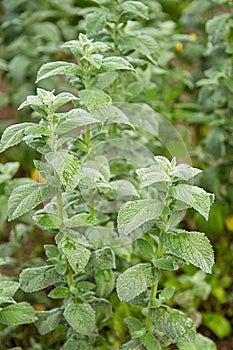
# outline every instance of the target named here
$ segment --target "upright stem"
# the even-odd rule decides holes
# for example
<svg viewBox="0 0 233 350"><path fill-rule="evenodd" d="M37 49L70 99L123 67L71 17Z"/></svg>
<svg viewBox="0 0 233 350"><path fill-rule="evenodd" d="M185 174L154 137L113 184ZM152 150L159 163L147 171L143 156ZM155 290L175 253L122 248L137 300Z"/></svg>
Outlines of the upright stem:
<svg viewBox="0 0 233 350"><path fill-rule="evenodd" d="M90 129L88 125L86 128L85 138L85 142L87 146L89 145L90 141Z"/></svg>
<svg viewBox="0 0 233 350"><path fill-rule="evenodd" d="M150 308L148 308L148 312L147 317L146 326L149 333L151 332L152 326L152 320L150 316ZM158 286L158 281L152 286L151 291L151 299L152 299L156 298Z"/></svg>
<svg viewBox="0 0 233 350"><path fill-rule="evenodd" d="M57 193L57 197L58 213L59 217L63 222L63 206L62 195L60 191Z"/></svg>

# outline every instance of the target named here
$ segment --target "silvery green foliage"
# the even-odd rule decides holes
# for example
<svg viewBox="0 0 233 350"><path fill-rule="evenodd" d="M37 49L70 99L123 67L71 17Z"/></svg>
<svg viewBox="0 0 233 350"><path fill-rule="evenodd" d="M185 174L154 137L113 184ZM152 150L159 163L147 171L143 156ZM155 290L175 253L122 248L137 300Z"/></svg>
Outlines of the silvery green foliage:
<svg viewBox="0 0 233 350"><path fill-rule="evenodd" d="M57 94L38 87L36 96L28 96L19 108L30 106L39 118L39 123L24 123L11 126L4 131L0 145L1 152L23 141L42 155L42 161L35 161L35 165L44 180L44 184L32 183L16 186L11 193L8 204L8 220L14 220L30 212L35 222L39 227L55 232L55 244L44 245L47 263L39 267L28 267L20 272L19 281L8 285L0 279L0 301L10 304L0 310L0 322L6 325L16 325L34 322L40 334L45 334L55 329L60 322L67 326L67 340L61 349L96 349L100 346L112 350L112 344L102 336L104 325L111 325L112 307L112 296L117 295L121 302L138 303L142 307L138 318L128 317L125 321L128 327L131 340L121 345L123 349L160 349L171 344L179 344L180 350L187 342L197 346L205 341L196 332L194 322L179 311L165 305L174 295L174 287L159 291L157 287L163 270L173 271L184 265L192 264L210 274L214 261L213 252L209 240L201 233L176 229L184 209L193 208L207 219L214 196L200 188L187 183L201 171L186 164L176 164L175 157L170 161L162 156L152 157L151 153L141 157L134 142L131 150L138 162L132 166L126 161L119 165L119 158L106 158L111 148L108 142L111 136L120 141L121 151L126 152L126 140L129 135L138 140L143 136L137 128L143 126L145 117L146 131L150 129L150 107L138 104L134 107L114 105L114 99L102 86L115 86L115 93L118 88L119 76L134 74L135 69L128 57L123 57L116 49L113 54L111 44L91 39L80 33L78 39L67 42L62 46L71 50L78 63L59 61L45 64L39 69L37 81L56 75L64 75L78 90L78 97L68 92ZM100 6L100 12L87 15L86 26L91 30L92 26L100 30L110 21L101 10L102 6L117 6L121 22L127 25L128 21L148 19L148 7L140 1L92 1ZM61 300L60 306L50 310L37 312L26 302L16 303L13 297L18 288L25 292L35 292L50 287L49 298ZM74 109L61 113L61 106L72 101ZM131 252L137 255L137 264L132 263ZM147 59L154 61L148 50ZM157 134L158 121L155 121L156 130L153 136ZM98 147L105 152L98 154ZM132 243L136 240L137 251ZM131 46L135 42L132 35ZM148 49L151 43L147 39Z"/></svg>

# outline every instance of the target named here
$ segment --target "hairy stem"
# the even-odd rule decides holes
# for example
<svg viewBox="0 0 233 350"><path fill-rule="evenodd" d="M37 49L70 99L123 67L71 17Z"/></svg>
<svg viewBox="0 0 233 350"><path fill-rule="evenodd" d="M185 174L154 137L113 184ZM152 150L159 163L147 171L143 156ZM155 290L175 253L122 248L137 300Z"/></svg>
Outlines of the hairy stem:
<svg viewBox="0 0 233 350"><path fill-rule="evenodd" d="M148 306L148 311L146 325L148 332L150 333L152 329L152 320L150 314L150 309ZM152 299L156 298L158 286L158 281L152 286L151 291L151 299Z"/></svg>

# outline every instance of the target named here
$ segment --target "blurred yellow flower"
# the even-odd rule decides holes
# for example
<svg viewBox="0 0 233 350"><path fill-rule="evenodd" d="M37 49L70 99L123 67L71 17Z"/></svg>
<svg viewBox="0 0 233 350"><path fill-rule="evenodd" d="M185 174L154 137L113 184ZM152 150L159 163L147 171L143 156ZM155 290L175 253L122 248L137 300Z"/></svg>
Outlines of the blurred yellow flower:
<svg viewBox="0 0 233 350"><path fill-rule="evenodd" d="M183 44L179 42L179 43L176 44L176 51L178 52L182 52L183 48Z"/></svg>
<svg viewBox="0 0 233 350"><path fill-rule="evenodd" d="M230 216L229 216L225 219L225 223L226 227L229 231L233 232L233 215Z"/></svg>
<svg viewBox="0 0 233 350"><path fill-rule="evenodd" d="M36 304L33 305L33 306L36 311L45 311L46 309L45 305L38 303Z"/></svg>
<svg viewBox="0 0 233 350"><path fill-rule="evenodd" d="M189 34L190 36L192 41L196 41L197 37L197 34L195 33L191 33Z"/></svg>
<svg viewBox="0 0 233 350"><path fill-rule="evenodd" d="M40 174L36 168L33 168L31 172L31 178L37 182L39 183L43 183L45 184L47 183L46 179L43 178Z"/></svg>

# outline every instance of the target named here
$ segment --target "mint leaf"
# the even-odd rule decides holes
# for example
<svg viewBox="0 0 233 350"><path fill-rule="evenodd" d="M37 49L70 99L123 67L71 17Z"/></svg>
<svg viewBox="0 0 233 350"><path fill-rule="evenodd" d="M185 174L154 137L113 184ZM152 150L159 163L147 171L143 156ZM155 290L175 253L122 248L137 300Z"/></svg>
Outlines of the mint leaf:
<svg viewBox="0 0 233 350"><path fill-rule="evenodd" d="M16 304L7 306L3 309L0 310L0 323L5 324L3 325L13 326L31 323L35 321L37 319L36 314L34 310L30 304L26 302L21 302Z"/></svg>
<svg viewBox="0 0 233 350"><path fill-rule="evenodd" d="M36 317L37 315L38 320L35 322L35 326L36 326L40 334L43 335L48 333L55 329L59 323L61 319L61 309L57 308L47 311L37 312Z"/></svg>
<svg viewBox="0 0 233 350"><path fill-rule="evenodd" d="M37 74L37 78L36 83L43 79L45 79L52 76L59 75L70 75L68 74L80 75L81 71L80 67L76 64L62 61L57 61L55 62L50 62L43 65L42 66L39 70Z"/></svg>
<svg viewBox="0 0 233 350"><path fill-rule="evenodd" d="M118 228L120 236L125 236L130 234L130 233L138 228L148 221L156 219L161 215L164 205L158 201L148 200L137 200L135 201L131 201L124 204L120 209L118 213Z"/></svg>
<svg viewBox="0 0 233 350"><path fill-rule="evenodd" d="M117 292L119 299L123 302L125 302L133 299L155 283L157 279L154 268L148 263L144 263L136 265L130 268L124 272L118 277L117 284L116 289L117 287Z"/></svg>
<svg viewBox="0 0 233 350"><path fill-rule="evenodd" d="M25 122L26 123L23 123L12 125L5 129L2 136L0 146L0 152L2 152L9 148L18 144L22 141L24 136L25 130L28 126L35 125L37 125L33 123L29 123Z"/></svg>
<svg viewBox="0 0 233 350"><path fill-rule="evenodd" d="M189 206L193 208L201 214L207 221L209 214L210 208L214 200L214 195L207 192L201 188L194 186L183 184L181 184L171 189L171 195L176 199L187 204Z"/></svg>
<svg viewBox="0 0 233 350"><path fill-rule="evenodd" d="M12 192L9 199L8 206L8 211L9 221L13 220L25 214L33 209L42 202L54 196L56 192L54 188L50 186L38 184L25 184L27 185L22 185L15 188Z"/></svg>
<svg viewBox="0 0 233 350"><path fill-rule="evenodd" d="M80 304L76 303L72 300L66 307L64 312L64 316L69 325L78 333L82 335L86 335L91 336L89 335L93 332L95 325L95 313L94 311L88 303Z"/></svg>
<svg viewBox="0 0 233 350"><path fill-rule="evenodd" d="M60 275L58 275L53 266L48 265L40 267L24 269L20 274L19 279L20 287L23 291L28 292L33 292L41 290L60 281L61 279Z"/></svg>
<svg viewBox="0 0 233 350"><path fill-rule="evenodd" d="M107 94L101 90L92 88L93 89L88 89L82 90L79 92L79 96L84 105L91 111L95 112L96 108L100 107L101 105L105 105L109 103L111 103L111 97Z"/></svg>
<svg viewBox="0 0 233 350"><path fill-rule="evenodd" d="M217 350L215 343L210 339L206 337L199 333L196 336L194 343L187 343L177 342L176 344L179 350L204 350L202 349L209 350Z"/></svg>
<svg viewBox="0 0 233 350"><path fill-rule="evenodd" d="M169 250L172 254L199 268L208 273L211 273L212 267L214 263L214 255L212 247L207 237L202 233L197 232L193 231L192 232L188 232L184 230L177 230L174 232L166 232L161 235L161 239L164 244Z"/></svg>
<svg viewBox="0 0 233 350"><path fill-rule="evenodd" d="M188 342L194 342L196 334L195 326L193 321L185 316L182 312L171 308L167 306L164 306L159 308L151 309L151 316L155 326L157 330L167 335L175 342L179 341Z"/></svg>
<svg viewBox="0 0 233 350"><path fill-rule="evenodd" d="M81 272L86 266L89 260L91 254L89 250L84 246L67 237L66 237L64 241L62 243L62 250L74 272L77 273Z"/></svg>

